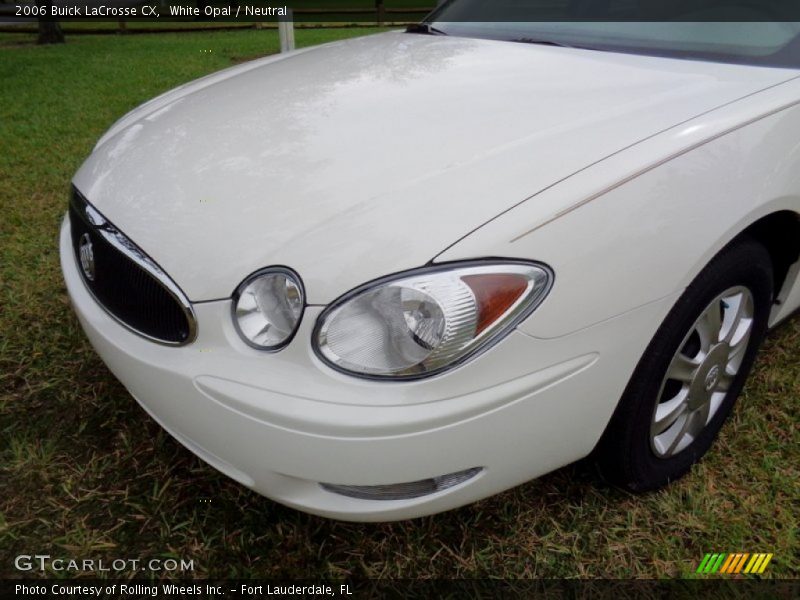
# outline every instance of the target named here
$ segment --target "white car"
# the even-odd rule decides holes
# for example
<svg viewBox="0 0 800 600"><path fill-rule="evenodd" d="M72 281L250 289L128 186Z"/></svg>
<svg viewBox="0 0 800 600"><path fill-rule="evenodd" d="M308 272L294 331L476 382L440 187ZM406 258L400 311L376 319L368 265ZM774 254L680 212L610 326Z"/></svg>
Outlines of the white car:
<svg viewBox="0 0 800 600"><path fill-rule="evenodd" d="M287 506L340 520L387 521L437 513L487 497L592 454L607 479L634 492L655 489L681 476L708 451L741 390L766 331L800 306L800 31L795 24L485 23L444 21L279 55L236 66L165 93L123 117L104 135L73 180L72 201L61 231L62 268L73 306L95 350L146 411L187 448L229 477Z"/></svg>

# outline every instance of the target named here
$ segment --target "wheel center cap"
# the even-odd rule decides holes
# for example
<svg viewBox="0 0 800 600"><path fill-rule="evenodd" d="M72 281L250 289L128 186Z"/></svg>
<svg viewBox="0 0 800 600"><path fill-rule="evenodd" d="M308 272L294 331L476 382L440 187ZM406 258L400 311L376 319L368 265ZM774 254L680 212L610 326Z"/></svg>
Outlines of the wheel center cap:
<svg viewBox="0 0 800 600"><path fill-rule="evenodd" d="M711 349L698 369L694 379L691 384L691 389L689 403L689 408L694 411L707 403L722 381L724 370L729 358L730 348L727 343L720 343Z"/></svg>

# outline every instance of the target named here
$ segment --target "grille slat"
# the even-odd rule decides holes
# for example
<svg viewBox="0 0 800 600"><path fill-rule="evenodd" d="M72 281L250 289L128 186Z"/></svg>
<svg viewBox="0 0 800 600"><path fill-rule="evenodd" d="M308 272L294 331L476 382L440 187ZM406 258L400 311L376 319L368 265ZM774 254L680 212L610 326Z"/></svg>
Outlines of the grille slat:
<svg viewBox="0 0 800 600"><path fill-rule="evenodd" d="M72 242L76 260L84 282L95 298L105 310L126 326L138 333L159 342L176 345L190 342L195 335L195 320L188 300L157 264L90 205L74 188L69 210ZM94 261L94 275L90 280L81 264L81 245L85 235L91 243L91 251Z"/></svg>

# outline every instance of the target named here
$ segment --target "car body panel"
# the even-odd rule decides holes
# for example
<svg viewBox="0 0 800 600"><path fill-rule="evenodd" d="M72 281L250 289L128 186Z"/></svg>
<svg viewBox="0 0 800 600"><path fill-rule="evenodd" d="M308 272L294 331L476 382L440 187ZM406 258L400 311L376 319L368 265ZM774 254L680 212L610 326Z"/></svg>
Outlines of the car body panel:
<svg viewBox="0 0 800 600"><path fill-rule="evenodd" d="M60 237L62 270L76 313L94 348L143 408L181 443L221 472L277 501L316 514L350 520L381 521L421 516L460 506L506 489L588 455L598 442L647 346L688 283L722 247L758 218L780 210L800 214L800 80L796 71L396 33L365 38L258 61L188 84L129 113L102 138L73 183L110 221L155 259L195 303L197 339L180 347L161 346L135 334L109 316L83 285L65 219ZM364 380L332 369L313 353L312 330L325 305L366 281L430 263L489 257L518 258L546 263L556 275L550 294L533 314L489 350L443 374L408 382ZM288 265L303 277L309 302L293 340L279 352L263 353L243 342L232 322L231 292L249 273L270 265ZM328 491L319 484L380 486L437 477L477 467L481 474L450 489L413 499L386 501L355 499ZM800 306L799 265L793 267L773 312L773 323Z"/></svg>
<svg viewBox="0 0 800 600"><path fill-rule="evenodd" d="M520 329L538 337L549 338L564 335L685 288L716 253L759 218L783 210L800 214L800 152L796 132L800 131L800 80L794 80L691 121L587 169L497 218L436 257L441 262L484 256L534 257L550 265L558 277L550 296ZM800 307L798 292L789 293L795 282L794 271L787 280L785 301L773 315L773 324Z"/></svg>
<svg viewBox="0 0 800 600"><path fill-rule="evenodd" d="M454 508L519 484L583 457L594 447L639 356L675 298L651 304L575 335L556 340L539 340L517 331L464 368L425 381L397 383L358 380L336 373L318 361L307 345L319 307L310 307L293 344L277 354L258 353L237 338L229 319L230 300L195 305L200 326L195 343L182 347L159 346L127 330L97 305L80 279L65 220L61 235L62 270L75 311L92 345L111 370L148 413L188 449L224 474L279 502L311 513L345 520L384 521L410 518ZM349 485L376 485L419 480L474 467L484 467L482 474L462 485L433 495L401 501L356 500L323 490L319 482Z"/></svg>
<svg viewBox="0 0 800 600"><path fill-rule="evenodd" d="M129 115L104 139L73 180L85 197L163 267L194 302L229 297L242 278L267 265L286 264L302 274L310 304L324 304L365 281L426 263L451 243L532 195L613 154L687 120L792 78L793 70L757 68L480 40L390 33L329 45L212 77L168 95Z"/></svg>
<svg viewBox="0 0 800 600"><path fill-rule="evenodd" d="M791 266L788 273L786 285L778 297L779 304L773 310L770 321L773 326L781 323L795 314L800 308L800 261Z"/></svg>

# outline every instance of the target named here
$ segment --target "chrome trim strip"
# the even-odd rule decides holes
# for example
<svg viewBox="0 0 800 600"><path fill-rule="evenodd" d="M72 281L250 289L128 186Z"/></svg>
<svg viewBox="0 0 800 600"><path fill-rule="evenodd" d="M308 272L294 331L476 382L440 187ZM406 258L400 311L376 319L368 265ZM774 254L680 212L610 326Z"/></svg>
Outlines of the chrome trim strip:
<svg viewBox="0 0 800 600"><path fill-rule="evenodd" d="M459 487L478 476L484 471L484 467L474 467L465 470L448 474L410 482L375 485L345 485L320 482L320 487L328 492L360 500L375 501L388 501L409 500L441 493Z"/></svg>
<svg viewBox="0 0 800 600"><path fill-rule="evenodd" d="M163 270L160 266L89 203L77 189L73 187L70 202L76 213L84 219L86 224L103 237L106 241L140 267L167 291L180 306L187 320L189 332L185 341L175 342L154 337L133 327L112 313L94 294L90 287L83 281L86 288L95 300L112 318L132 332L151 341L168 346L182 346L193 342L197 336L197 320L191 302L177 285Z"/></svg>

